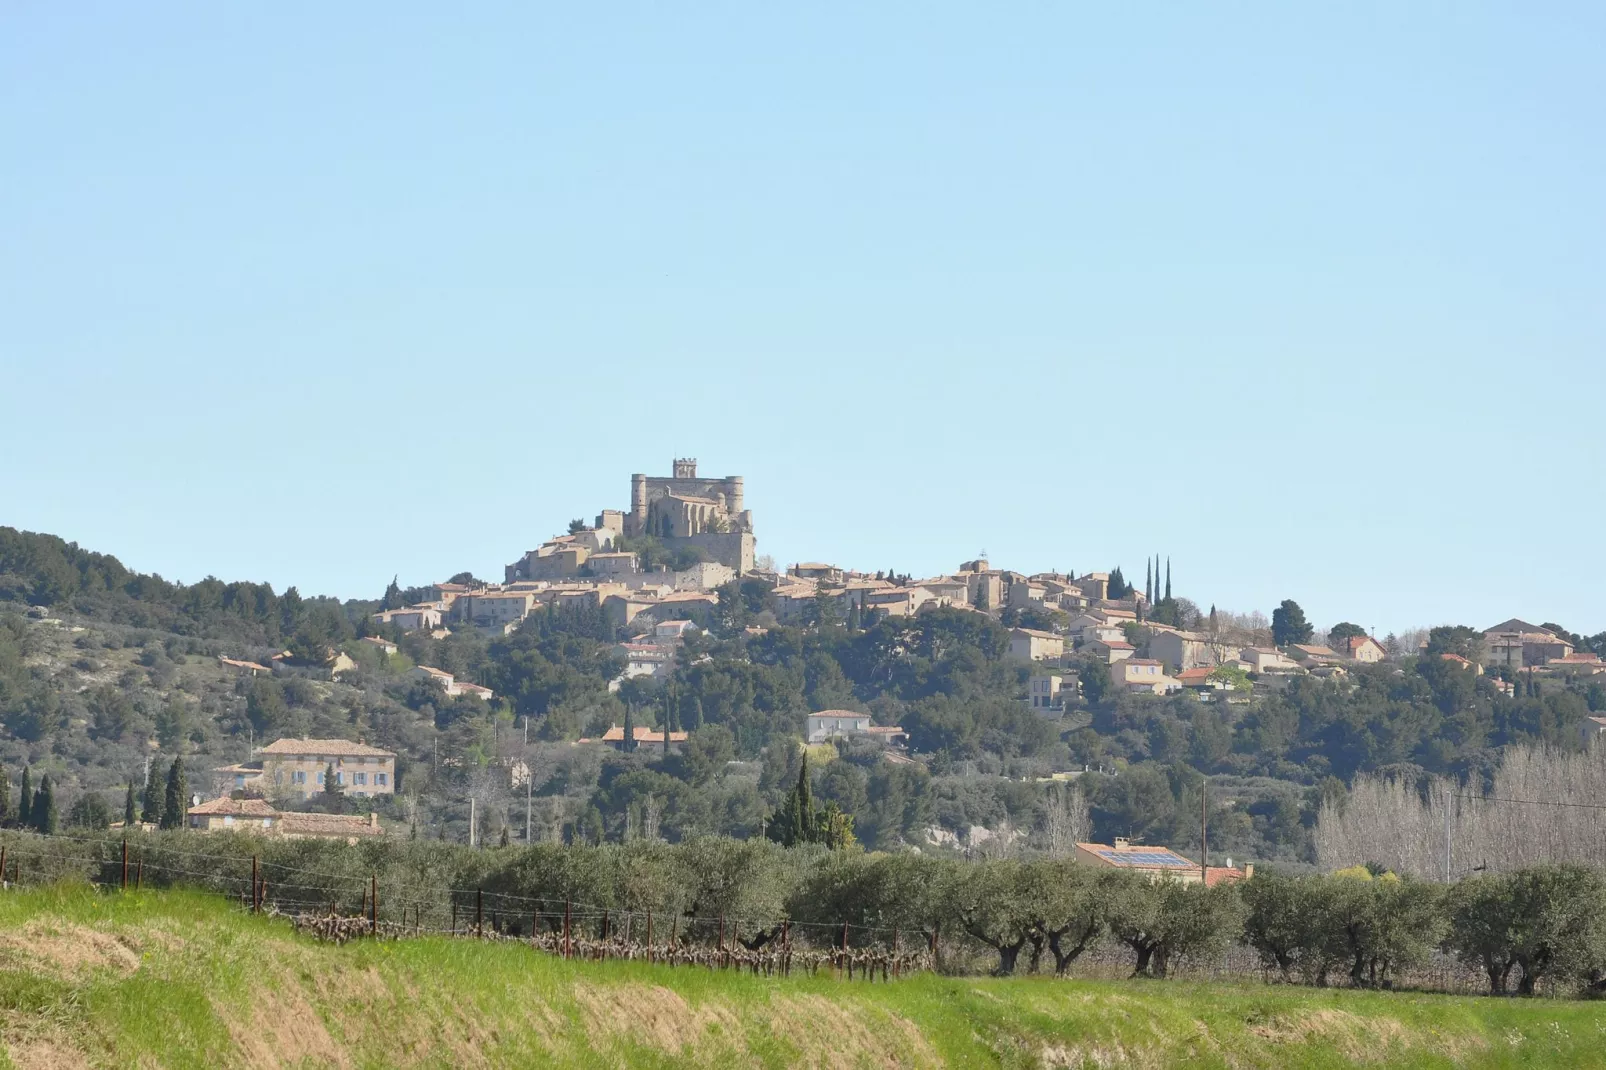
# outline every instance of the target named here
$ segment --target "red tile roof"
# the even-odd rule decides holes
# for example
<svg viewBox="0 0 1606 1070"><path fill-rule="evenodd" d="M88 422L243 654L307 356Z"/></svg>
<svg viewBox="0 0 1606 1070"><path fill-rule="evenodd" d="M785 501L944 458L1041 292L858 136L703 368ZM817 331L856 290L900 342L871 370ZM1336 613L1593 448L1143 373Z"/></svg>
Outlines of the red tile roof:
<svg viewBox="0 0 1606 1070"><path fill-rule="evenodd" d="M237 799L222 797L191 807L187 812L191 815L200 816L221 815L271 818L278 816L278 811L264 800L255 798Z"/></svg>

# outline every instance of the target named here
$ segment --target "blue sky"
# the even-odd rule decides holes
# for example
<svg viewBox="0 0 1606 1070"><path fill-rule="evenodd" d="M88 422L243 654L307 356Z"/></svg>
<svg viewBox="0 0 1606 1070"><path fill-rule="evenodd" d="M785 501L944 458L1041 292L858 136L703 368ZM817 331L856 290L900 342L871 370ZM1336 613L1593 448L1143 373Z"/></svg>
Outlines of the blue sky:
<svg viewBox="0 0 1606 1070"><path fill-rule="evenodd" d="M627 504L630 472L664 473L677 454L745 479L763 553L924 574L949 569L984 548L1006 568L1142 571L1145 554L1171 555L1179 594L1243 611L1295 596L1319 624L1347 618L1378 629L1523 616L1593 633L1604 628L1602 446L1606 8L1591 4L1223 5L1103 9L1088 5L686 5L162 4L88 4L11 5L0 20L0 401L8 447L0 472L0 523L57 533L175 579L248 578L352 597L470 569L487 576L576 517Z"/></svg>

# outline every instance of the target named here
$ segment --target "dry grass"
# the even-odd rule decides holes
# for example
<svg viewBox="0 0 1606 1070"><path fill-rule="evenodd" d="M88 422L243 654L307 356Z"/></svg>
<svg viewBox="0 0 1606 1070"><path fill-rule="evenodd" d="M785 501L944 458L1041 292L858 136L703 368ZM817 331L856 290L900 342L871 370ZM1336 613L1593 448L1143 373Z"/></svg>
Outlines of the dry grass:
<svg viewBox="0 0 1606 1070"><path fill-rule="evenodd" d="M182 895L107 896L59 891L0 894L0 1038L10 1065L48 1069L90 1066L369 1067L635 1066L918 1067L950 1065L1269 1068L1355 1066L1474 1067L1600 1065L1606 1008L1591 1004L1338 992L1264 986L915 978L891 984L844 983L821 978L778 979L632 963L562 962L517 945L440 939L336 947L310 943L279 923L243 916L215 899Z"/></svg>

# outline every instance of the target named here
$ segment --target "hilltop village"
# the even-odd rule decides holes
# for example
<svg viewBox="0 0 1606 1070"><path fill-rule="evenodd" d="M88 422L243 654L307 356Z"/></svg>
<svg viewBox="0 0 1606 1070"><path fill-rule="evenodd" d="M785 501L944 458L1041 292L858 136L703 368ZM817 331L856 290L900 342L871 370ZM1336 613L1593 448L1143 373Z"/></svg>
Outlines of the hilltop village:
<svg viewBox="0 0 1606 1070"><path fill-rule="evenodd" d="M1492 777L1513 747L1573 753L1606 730L1606 637L1518 619L1378 636L1348 620L1318 627L1291 598L1264 614L1197 605L1183 594L1169 559L1155 555L1129 580L1123 570L1021 573L979 557L927 577L764 556L740 476L702 477L690 458L674 460L669 476L632 475L626 509L604 509L510 560L497 583L463 572L423 587L389 586L380 599L340 601L249 583L172 584L52 537L0 529L0 757L32 803L46 783L66 824L126 821L355 840L396 830L475 843L520 839L577 842L771 835L806 780L820 835L877 849L1043 850L1070 855L1069 843L1200 846L1200 810L1208 811L1212 847L1253 859L1313 864L1322 816L1373 777Z"/></svg>
<svg viewBox="0 0 1606 1070"><path fill-rule="evenodd" d="M953 573L923 578L804 561L783 568L757 556L753 514L743 506L743 477L699 478L696 459L675 459L670 477L632 476L630 510L603 510L590 525L579 522L506 566L503 583L442 582L426 588L422 600L374 613L372 623L385 629L443 636L462 626L509 635L532 613L581 607L595 611L628 637L617 645L625 667L619 679L668 677L686 636L706 626L721 604L719 591L736 581L760 587L774 623L792 627L837 622L855 631L883 620L950 610L984 615L1008 625L1008 655L1033 667L1024 702L1044 715L1062 712L1089 684L1098 696L1109 690L1163 696L1186 689L1227 702L1247 702L1253 679L1273 684L1294 676L1340 677L1353 668L1417 653L1392 636L1381 641L1355 625L1341 625L1318 642L1302 615L1282 633L1263 619L1226 619L1173 596L1169 561L1152 560L1141 588L1115 572L1025 574L992 566L985 558L964 562ZM1513 618L1484 630L1476 658L1448 651L1442 654L1482 675L1486 664L1534 676L1606 674L1600 654L1577 650L1565 634ZM882 732L848 710L812 714L807 737L814 742L833 732ZM493 693L425 666L416 671L437 678L448 691L490 698ZM1517 685L1497 678L1493 686L1509 696ZM1100 680L1084 681L1089 663L1099 666Z"/></svg>

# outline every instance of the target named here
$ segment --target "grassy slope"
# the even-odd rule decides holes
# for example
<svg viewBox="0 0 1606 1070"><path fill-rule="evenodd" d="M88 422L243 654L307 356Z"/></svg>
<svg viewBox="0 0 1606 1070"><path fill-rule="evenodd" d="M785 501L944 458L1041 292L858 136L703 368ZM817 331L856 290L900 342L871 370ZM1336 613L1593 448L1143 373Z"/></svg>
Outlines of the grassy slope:
<svg viewBox="0 0 1606 1070"><path fill-rule="evenodd" d="M1606 1006L1244 986L922 978L883 985L803 979L769 980L640 964L565 963L516 946L441 939L331 947L295 937L284 924L241 915L213 897L167 894L118 897L58 888L0 894L0 1036L13 1065L337 1066L750 1065L966 1065L1336 1067L1362 1062L1393 1066L1585 1066L1606 1063Z"/></svg>

